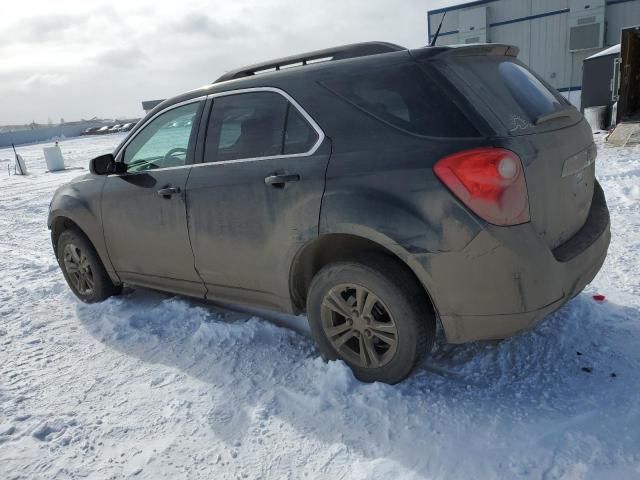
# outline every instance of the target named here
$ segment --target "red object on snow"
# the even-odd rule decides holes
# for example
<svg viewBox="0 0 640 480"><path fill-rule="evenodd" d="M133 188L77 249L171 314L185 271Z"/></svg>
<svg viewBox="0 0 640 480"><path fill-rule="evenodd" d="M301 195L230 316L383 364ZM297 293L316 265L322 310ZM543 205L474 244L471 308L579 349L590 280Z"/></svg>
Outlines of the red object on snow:
<svg viewBox="0 0 640 480"><path fill-rule="evenodd" d="M593 295L593 299L598 302L602 302L606 300L606 298L604 295L600 294Z"/></svg>

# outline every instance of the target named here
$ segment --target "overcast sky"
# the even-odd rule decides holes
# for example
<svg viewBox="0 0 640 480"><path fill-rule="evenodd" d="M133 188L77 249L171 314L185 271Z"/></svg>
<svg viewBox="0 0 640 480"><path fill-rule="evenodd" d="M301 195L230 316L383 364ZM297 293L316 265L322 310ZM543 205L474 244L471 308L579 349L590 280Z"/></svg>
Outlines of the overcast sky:
<svg viewBox="0 0 640 480"><path fill-rule="evenodd" d="M426 12L431 9L463 2L451 0L182 0L175 1L143 0L42 0L2 1L2 23L0 31L0 124L57 121L63 118L67 121L94 117L141 116L141 100L169 97L210 82L229 69L263 60L346 43L371 40L391 41L411 48L426 44Z"/></svg>

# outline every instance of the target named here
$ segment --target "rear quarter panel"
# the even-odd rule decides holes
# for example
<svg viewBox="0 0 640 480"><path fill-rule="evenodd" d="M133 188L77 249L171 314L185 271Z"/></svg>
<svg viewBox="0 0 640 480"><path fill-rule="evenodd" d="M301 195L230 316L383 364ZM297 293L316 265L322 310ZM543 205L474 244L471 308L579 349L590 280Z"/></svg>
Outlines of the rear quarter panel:
<svg viewBox="0 0 640 480"><path fill-rule="evenodd" d="M337 100L328 99L316 110L328 109L317 116L325 121L327 131L333 141L333 151L326 177L326 186L320 218L319 234L341 233L359 236L373 241L393 252L411 268L434 298L435 286L431 274L418 259L426 254L462 251L484 227L484 222L470 213L458 202L436 177L432 168L436 161L449 154L482 145L483 139L444 139L422 138L401 132Z"/></svg>

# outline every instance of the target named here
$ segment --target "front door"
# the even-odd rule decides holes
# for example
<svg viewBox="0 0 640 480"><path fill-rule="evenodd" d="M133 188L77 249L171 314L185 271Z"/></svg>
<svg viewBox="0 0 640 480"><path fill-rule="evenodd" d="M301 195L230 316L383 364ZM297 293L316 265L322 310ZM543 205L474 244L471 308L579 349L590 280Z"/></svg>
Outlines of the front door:
<svg viewBox="0 0 640 480"><path fill-rule="evenodd" d="M102 216L105 239L110 259L120 277L125 281L149 287L169 290L189 295L204 296L204 286L194 267L194 260L189 240L186 216L185 191L188 176L192 167L196 133L204 102L195 101L172 109L159 115L139 131L118 155L117 161L125 163L128 170L123 174L109 176L105 183L102 199Z"/></svg>
<svg viewBox="0 0 640 480"><path fill-rule="evenodd" d="M318 126L286 95L274 89L233 94L215 97L209 119L202 164L194 167L187 184L189 230L197 268L207 287L209 298L287 309L289 305L289 270L293 257L302 245L318 236L318 221L327 165L330 154L330 144Z"/></svg>

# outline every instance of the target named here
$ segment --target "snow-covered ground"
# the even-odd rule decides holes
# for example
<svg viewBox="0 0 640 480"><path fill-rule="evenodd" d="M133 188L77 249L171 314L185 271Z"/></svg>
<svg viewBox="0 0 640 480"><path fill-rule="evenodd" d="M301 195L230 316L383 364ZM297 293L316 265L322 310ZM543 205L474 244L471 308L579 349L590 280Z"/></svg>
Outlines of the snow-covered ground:
<svg viewBox="0 0 640 480"><path fill-rule="evenodd" d="M20 148L32 175L7 177L4 160L12 157L10 150L0 148L0 479L134 478L157 479L289 479L306 478L351 479L473 478L620 479L640 478L640 147L616 149L599 142L598 176L606 192L612 216L613 241L605 267L588 290L533 331L502 342L452 346L439 344L433 356L411 378L397 386L358 383L344 364L322 362L302 319L234 312L192 300L140 289L92 307L79 303L67 288L52 253L45 219L53 189L83 171L46 173L40 144ZM86 168L88 158L111 150L122 138L121 134L60 142L68 166ZM590 294L605 293L608 301L596 304Z"/></svg>

